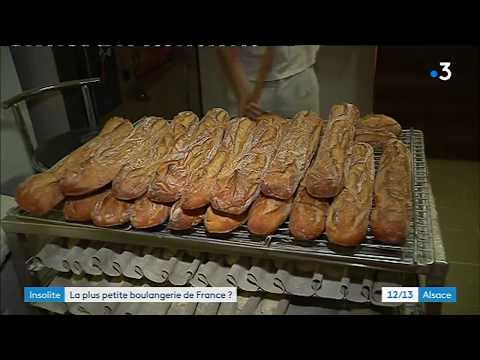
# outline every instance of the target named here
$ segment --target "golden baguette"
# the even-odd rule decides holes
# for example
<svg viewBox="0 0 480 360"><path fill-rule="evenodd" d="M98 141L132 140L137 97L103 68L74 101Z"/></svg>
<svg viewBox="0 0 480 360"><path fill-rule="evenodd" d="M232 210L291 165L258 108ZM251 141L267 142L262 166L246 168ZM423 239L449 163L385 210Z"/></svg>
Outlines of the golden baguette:
<svg viewBox="0 0 480 360"><path fill-rule="evenodd" d="M28 178L17 187L15 198L19 206L24 210L35 215L44 215L62 201L65 197L60 183L63 178L69 171L80 163L89 159L114 143L120 142L131 133L133 127L129 120L118 117L114 117L108 120L98 135L77 149L60 161L50 169L43 173L34 175Z"/></svg>
<svg viewBox="0 0 480 360"><path fill-rule="evenodd" d="M168 224L168 228L172 230L186 230L190 229L196 225L200 224L203 220L207 209L205 208L201 208L193 210L185 210L181 208L179 201L178 201L173 204L170 213L170 219Z"/></svg>
<svg viewBox="0 0 480 360"><path fill-rule="evenodd" d="M108 190L105 195L96 203L92 211L91 216L93 223L98 226L105 227L109 227L113 226L122 225L128 223L130 215L131 203L124 201L116 199L111 192L111 190Z"/></svg>
<svg viewBox="0 0 480 360"><path fill-rule="evenodd" d="M168 219L170 214L171 206L164 204L155 203L148 199L145 195L135 201L131 208L130 217L130 222L133 227L140 229L145 228L149 228L157 226L162 224Z"/></svg>
<svg viewBox="0 0 480 360"><path fill-rule="evenodd" d="M289 219L289 229L292 236L297 240L313 240L318 238L324 232L327 213L329 206L329 202L324 199L318 199L311 196L307 191L305 187L305 181L303 180L294 199Z"/></svg>
<svg viewBox="0 0 480 360"><path fill-rule="evenodd" d="M343 189L345 168L348 167L347 160L353 144L355 129L355 123L359 116L359 111L353 104L341 104L333 106L330 112L329 120L318 151L318 154L313 164L306 173L306 188L310 195L319 198L333 198Z"/></svg>
<svg viewBox="0 0 480 360"><path fill-rule="evenodd" d="M125 164L143 154L146 151L151 148L152 142L156 137L157 119L153 118L146 118L139 123L132 132L119 143L115 142L110 143L108 147L91 158L85 161L83 161L73 168L69 169L62 180L61 185L64 194L74 196L87 194L96 190L110 183L117 175Z"/></svg>
<svg viewBox="0 0 480 360"><path fill-rule="evenodd" d="M238 215L233 215L225 213L219 211L214 209L210 206L207 210L204 220L204 224L208 232L213 233L227 233L231 232L235 230L246 222L248 217L248 211L242 214Z"/></svg>
<svg viewBox="0 0 480 360"><path fill-rule="evenodd" d="M383 152L375 180L374 191L374 199L375 207L372 212L371 219L371 225L374 236L380 241L390 244L400 244L404 242L408 234L409 226L411 215L412 190L411 175L411 155L406 145L401 140L391 140L386 145Z"/></svg>
<svg viewBox="0 0 480 360"><path fill-rule="evenodd" d="M241 152L251 132L256 127L256 122L245 117L232 119L227 125L222 143L216 155L206 168L203 176L189 183L182 196L180 204L185 209L194 209L203 207L209 205L211 192L215 184L216 179L222 170L223 166L232 162Z"/></svg>
<svg viewBox="0 0 480 360"><path fill-rule="evenodd" d="M270 114L259 116L257 125L249 137L240 154L230 161L226 163L216 180L210 200L211 206L217 210L230 214L237 215L244 213L258 196L260 192L260 186L267 170L272 160L277 147L285 130L288 125L286 120L278 116Z"/></svg>
<svg viewBox="0 0 480 360"><path fill-rule="evenodd" d="M301 180L304 176L307 169L319 145L322 126L323 122L319 116L313 112L301 111L294 118L286 134L283 138L263 181L261 189L262 193L268 196L286 200L293 197Z"/></svg>
<svg viewBox="0 0 480 360"><path fill-rule="evenodd" d="M112 185L112 194L119 199L126 200L132 200L141 197L147 190L154 172L154 168L157 163L163 159L170 149L173 144L172 130L170 124L162 118L158 117L150 117L156 120L155 124L151 127L152 135L148 139L148 146L144 146L141 152L138 153L136 157L129 160L123 167L118 174L113 180Z"/></svg>
<svg viewBox="0 0 480 360"><path fill-rule="evenodd" d="M189 182L195 181L203 172L215 155L222 140L225 126L229 118L228 113L221 109L211 109L205 116L194 133L188 137L167 162L163 165L163 169L157 170L157 175L151 184L148 195L151 200L158 202L165 203L177 201L181 196Z"/></svg>
<svg viewBox="0 0 480 360"><path fill-rule="evenodd" d="M364 143L356 143L353 147L349 162L350 164L345 181L345 187L337 197L333 201L329 209L326 222L326 234L330 242L344 246L354 246L359 244L364 240L368 230L369 218L372 207L373 190L375 170L374 165L373 149L371 145Z"/></svg>
<svg viewBox="0 0 480 360"><path fill-rule="evenodd" d="M247 226L249 231L256 235L266 235L273 234L288 217L292 206L292 199L284 200L268 197L262 194L255 201L250 209L249 213Z"/></svg>
<svg viewBox="0 0 480 360"><path fill-rule="evenodd" d="M66 220L73 221L79 221L83 222L87 221L91 221L91 214L93 209L97 202L107 195L109 191L109 189L105 190L102 190L92 194L84 195L79 197L75 197L67 198L64 204L63 211L64 216Z"/></svg>

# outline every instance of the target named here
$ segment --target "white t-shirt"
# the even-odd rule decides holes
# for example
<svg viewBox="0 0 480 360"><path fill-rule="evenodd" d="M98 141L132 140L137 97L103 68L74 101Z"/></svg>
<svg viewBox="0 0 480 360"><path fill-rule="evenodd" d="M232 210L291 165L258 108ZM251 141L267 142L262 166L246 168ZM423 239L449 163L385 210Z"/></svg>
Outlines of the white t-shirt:
<svg viewBox="0 0 480 360"><path fill-rule="evenodd" d="M265 81L270 81L282 79L292 76L301 72L312 66L315 62L319 46L315 45L302 45L298 46L273 46L274 54L272 68ZM267 47L254 47L250 46L238 48L239 58L244 66L248 80L255 81L260 65L262 56Z"/></svg>

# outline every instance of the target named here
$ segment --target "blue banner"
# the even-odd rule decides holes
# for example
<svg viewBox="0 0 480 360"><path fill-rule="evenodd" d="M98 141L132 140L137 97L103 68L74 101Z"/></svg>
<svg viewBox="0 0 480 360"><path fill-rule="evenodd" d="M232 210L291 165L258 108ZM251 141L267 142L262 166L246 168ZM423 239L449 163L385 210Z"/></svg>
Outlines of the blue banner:
<svg viewBox="0 0 480 360"><path fill-rule="evenodd" d="M24 287L24 303L43 302L65 302L65 289L62 287Z"/></svg>
<svg viewBox="0 0 480 360"><path fill-rule="evenodd" d="M456 303L456 287L419 287L418 301L421 303Z"/></svg>

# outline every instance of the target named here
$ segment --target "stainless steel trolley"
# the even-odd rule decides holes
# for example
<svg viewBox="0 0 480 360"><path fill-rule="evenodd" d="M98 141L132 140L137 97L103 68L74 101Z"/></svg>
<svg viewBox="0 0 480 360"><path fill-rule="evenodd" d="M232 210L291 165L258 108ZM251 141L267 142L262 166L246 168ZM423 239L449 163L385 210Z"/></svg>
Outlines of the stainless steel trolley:
<svg viewBox="0 0 480 360"><path fill-rule="evenodd" d="M2 226L8 235L9 245L12 249L18 271L23 284L32 284L36 281L25 268L26 262L40 246L29 235L60 237L144 246L194 250L229 255L231 254L266 259L341 265L351 268L363 268L399 272L418 276L420 282L428 286L441 286L445 283L448 267L441 238L437 224L432 224L432 215L435 211L428 176L424 147L423 132L413 129L403 130L402 139L410 148L412 154L413 216L408 237L404 245L400 246L387 245L379 243L370 232L362 244L354 248L349 249L337 247L330 244L324 235L315 241L302 243L294 240L288 233L288 223L283 224L276 234L265 237L255 237L249 233L245 226L227 235L218 236L207 233L203 225L199 225L190 231L176 232L168 230L163 226L147 231L134 230L129 226L106 229L87 224L70 223L64 220L60 209L54 209L47 216L37 217L29 215L17 208L12 210L2 221ZM428 304L424 311L428 313L440 313L441 307L437 304ZM375 157L377 168L381 153L376 152Z"/></svg>

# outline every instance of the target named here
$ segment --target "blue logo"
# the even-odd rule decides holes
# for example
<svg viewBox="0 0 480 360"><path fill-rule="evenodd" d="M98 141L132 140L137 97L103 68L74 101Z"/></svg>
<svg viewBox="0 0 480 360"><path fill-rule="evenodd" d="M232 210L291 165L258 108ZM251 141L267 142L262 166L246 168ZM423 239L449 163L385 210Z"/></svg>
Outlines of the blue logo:
<svg viewBox="0 0 480 360"><path fill-rule="evenodd" d="M24 303L41 302L65 302L65 289L62 287L24 287Z"/></svg>
<svg viewBox="0 0 480 360"><path fill-rule="evenodd" d="M421 303L448 303L446 302L455 303L456 301L456 287L419 287L419 294L418 301Z"/></svg>
<svg viewBox="0 0 480 360"><path fill-rule="evenodd" d="M436 78L438 76L438 72L436 70L432 70L430 73L430 75L432 78Z"/></svg>

